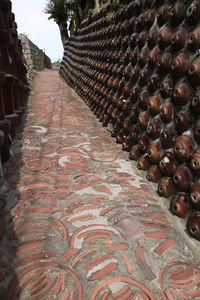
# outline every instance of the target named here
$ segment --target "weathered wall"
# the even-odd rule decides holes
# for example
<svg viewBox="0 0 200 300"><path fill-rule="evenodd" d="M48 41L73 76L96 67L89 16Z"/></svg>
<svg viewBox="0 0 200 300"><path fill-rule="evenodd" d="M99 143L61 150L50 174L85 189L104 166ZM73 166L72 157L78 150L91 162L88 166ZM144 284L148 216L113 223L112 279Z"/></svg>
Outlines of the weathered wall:
<svg viewBox="0 0 200 300"><path fill-rule="evenodd" d="M19 124L21 115L24 113L24 101L26 98L29 88L26 76L26 69L24 63L24 59L22 51L21 41L18 39L17 32L17 25L15 22L15 17L11 10L12 6L11 2L8 0L1 0L0 3L0 194L4 183L4 177L2 169L2 164L8 160L10 156L10 144L15 134L15 127Z"/></svg>
<svg viewBox="0 0 200 300"><path fill-rule="evenodd" d="M117 142L122 144L123 149L130 152L129 158L137 161L138 168L147 171L147 179L154 182L158 182L158 194L171 199L170 211L182 218L188 217L187 226L189 233L195 238L200 239L200 189L200 123L199 119L200 111L200 59L199 55L200 43L200 0L188 1L137 0L135 1L121 1L124 6L119 8L116 1L107 4L102 10L83 22L76 34L66 43L63 60L60 72L67 81L83 99L100 120L104 126L108 126L112 136L116 138Z"/></svg>
<svg viewBox="0 0 200 300"><path fill-rule="evenodd" d="M23 52L25 59L28 72L27 75L28 81L31 83L32 80L36 71L40 71L46 68L52 68L51 61L49 57L45 54L45 52L38 48L33 42L29 40L27 36L23 34L21 34L20 33L19 38L21 41Z"/></svg>

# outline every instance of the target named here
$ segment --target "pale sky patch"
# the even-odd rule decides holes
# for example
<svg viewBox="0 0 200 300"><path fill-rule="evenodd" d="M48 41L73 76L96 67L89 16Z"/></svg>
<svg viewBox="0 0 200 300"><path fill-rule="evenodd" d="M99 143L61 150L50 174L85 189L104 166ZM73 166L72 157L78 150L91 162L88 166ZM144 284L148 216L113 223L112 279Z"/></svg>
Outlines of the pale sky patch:
<svg viewBox="0 0 200 300"><path fill-rule="evenodd" d="M30 40L37 45L40 49L45 50L45 53L51 58L52 62L56 61L58 58L62 59L63 53L63 49L57 24L52 20L48 20L48 15L43 12L46 2L45 0L12 0L12 11L15 15L15 19L17 23L18 27L18 34L23 33L27 34Z"/></svg>

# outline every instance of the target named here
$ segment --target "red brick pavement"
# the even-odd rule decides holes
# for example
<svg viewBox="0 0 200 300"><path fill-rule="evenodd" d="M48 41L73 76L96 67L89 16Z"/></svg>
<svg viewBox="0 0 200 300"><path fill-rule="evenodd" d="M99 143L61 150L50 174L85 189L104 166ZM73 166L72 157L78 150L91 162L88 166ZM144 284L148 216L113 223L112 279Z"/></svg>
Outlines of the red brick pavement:
<svg viewBox="0 0 200 300"><path fill-rule="evenodd" d="M198 250L196 255L194 249L199 243L188 238L186 233L175 228L180 221L170 215L165 207L164 200L158 197L127 156L115 142L85 105L53 70L45 70L37 75L33 91L28 103L27 115L12 146L13 153L11 159L5 166L6 171L7 191L1 196L4 202L1 240L0 263L0 291L1 299L70 299L99 300L114 299L118 300L129 299L200 299L200 276Z"/></svg>

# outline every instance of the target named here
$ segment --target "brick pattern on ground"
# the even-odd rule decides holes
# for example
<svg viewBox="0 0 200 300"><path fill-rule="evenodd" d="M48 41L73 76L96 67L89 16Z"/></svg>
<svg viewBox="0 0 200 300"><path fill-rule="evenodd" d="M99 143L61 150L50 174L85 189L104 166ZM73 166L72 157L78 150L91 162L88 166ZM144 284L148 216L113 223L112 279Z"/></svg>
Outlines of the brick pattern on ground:
<svg viewBox="0 0 200 300"><path fill-rule="evenodd" d="M159 199L151 187L127 158L127 154L123 152L86 106L64 82L55 71L45 70L37 75L33 91L28 104L27 116L12 146L13 154L9 162L5 164L7 188L2 201L5 201L3 212L3 221L0 225L1 248L0 255L0 299L76 299L80 300L141 299L200 299L200 282L199 257L194 255L193 247L196 241L186 244L187 233L176 231L173 223L174 217L160 204L164 199Z"/></svg>

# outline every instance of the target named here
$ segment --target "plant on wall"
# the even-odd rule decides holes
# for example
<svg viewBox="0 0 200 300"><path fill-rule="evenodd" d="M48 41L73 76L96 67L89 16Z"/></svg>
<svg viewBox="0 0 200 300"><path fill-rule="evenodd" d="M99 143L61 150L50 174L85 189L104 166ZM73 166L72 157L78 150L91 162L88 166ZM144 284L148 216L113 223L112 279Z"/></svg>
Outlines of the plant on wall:
<svg viewBox="0 0 200 300"><path fill-rule="evenodd" d="M92 9L98 9L101 7L102 3L106 2L102 0L46 0L46 5L44 9L44 12L49 15L49 19L53 19L57 24L59 27L62 42L64 46L64 44L68 38L68 28L70 21L74 21L76 25L75 28L79 25L84 18L85 17L87 17L88 11Z"/></svg>

